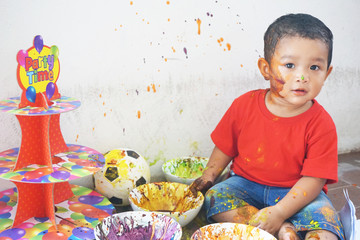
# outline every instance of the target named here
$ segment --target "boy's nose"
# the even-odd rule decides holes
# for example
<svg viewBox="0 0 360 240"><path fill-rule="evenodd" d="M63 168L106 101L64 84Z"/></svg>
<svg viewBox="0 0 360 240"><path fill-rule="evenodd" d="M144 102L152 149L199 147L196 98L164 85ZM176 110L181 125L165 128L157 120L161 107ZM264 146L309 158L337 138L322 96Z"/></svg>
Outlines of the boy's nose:
<svg viewBox="0 0 360 240"><path fill-rule="evenodd" d="M297 77L297 81L299 82L303 82L304 83L308 82L308 77L304 74L299 74Z"/></svg>

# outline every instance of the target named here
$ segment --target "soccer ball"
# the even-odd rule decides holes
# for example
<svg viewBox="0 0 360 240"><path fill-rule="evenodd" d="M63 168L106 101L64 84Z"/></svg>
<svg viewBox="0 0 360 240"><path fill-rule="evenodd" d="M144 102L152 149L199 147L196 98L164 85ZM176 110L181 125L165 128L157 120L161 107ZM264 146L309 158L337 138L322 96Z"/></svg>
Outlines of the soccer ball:
<svg viewBox="0 0 360 240"><path fill-rule="evenodd" d="M150 182L150 167L144 158L134 150L128 149L116 149L108 152L104 155L105 159L105 164L102 169L94 174L95 186L95 190L109 199L114 206L125 206L129 205L129 194L132 189L140 185L145 184Z"/></svg>

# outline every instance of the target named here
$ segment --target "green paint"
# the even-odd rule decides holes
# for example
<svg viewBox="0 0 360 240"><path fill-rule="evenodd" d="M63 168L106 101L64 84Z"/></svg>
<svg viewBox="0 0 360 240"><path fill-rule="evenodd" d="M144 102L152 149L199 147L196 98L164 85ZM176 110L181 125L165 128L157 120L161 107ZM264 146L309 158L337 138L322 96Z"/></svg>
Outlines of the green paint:
<svg viewBox="0 0 360 240"><path fill-rule="evenodd" d="M199 150L199 143L196 141L195 141L191 143L190 146L190 147L194 152Z"/></svg>
<svg viewBox="0 0 360 240"><path fill-rule="evenodd" d="M159 151L158 155L156 156L155 157L153 162L150 162L149 167L150 165L150 167L155 165L158 161L163 160L165 159L164 154L164 152L163 151Z"/></svg>

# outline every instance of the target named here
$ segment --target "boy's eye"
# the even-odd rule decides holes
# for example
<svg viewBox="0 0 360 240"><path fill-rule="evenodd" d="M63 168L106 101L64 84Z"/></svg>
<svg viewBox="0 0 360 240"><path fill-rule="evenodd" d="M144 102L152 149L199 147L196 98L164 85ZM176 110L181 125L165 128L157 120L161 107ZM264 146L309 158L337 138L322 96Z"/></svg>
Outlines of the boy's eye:
<svg viewBox="0 0 360 240"><path fill-rule="evenodd" d="M295 65L291 63L287 63L286 65L285 63L286 68L294 68L295 66Z"/></svg>
<svg viewBox="0 0 360 240"><path fill-rule="evenodd" d="M318 70L319 68L319 66L315 65L313 65L309 68L312 70Z"/></svg>

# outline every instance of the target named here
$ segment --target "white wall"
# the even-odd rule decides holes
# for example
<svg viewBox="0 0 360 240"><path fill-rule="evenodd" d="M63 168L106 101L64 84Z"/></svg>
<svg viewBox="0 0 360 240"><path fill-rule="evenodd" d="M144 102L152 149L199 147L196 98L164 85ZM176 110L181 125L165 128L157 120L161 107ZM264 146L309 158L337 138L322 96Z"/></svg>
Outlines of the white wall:
<svg viewBox="0 0 360 240"><path fill-rule="evenodd" d="M258 57L263 55L263 35L268 25L280 15L301 12L310 13L324 21L334 32L334 50L333 61L334 69L318 99L332 116L337 126L339 139L339 153L360 150L360 89L359 72L360 2L356 0L283 1L189 0L77 1L22 1L0 0L0 99L19 96L21 92L16 80L16 55L19 50L31 47L34 35L42 35L45 45L58 45L61 70L58 83L61 95L78 98L82 103L81 108L61 115L61 127L66 142L89 146L103 153L114 148L126 147L135 149L149 161L154 179L161 177L160 167L164 160L175 157L190 155L209 156L213 146L209 136L223 114L234 98L251 89L268 87L268 83L261 77L256 65ZM15 116L0 112L0 151L19 146L21 133ZM201 19L199 35L196 19ZM223 37L222 47L217 41ZM232 46L229 51L226 46L228 42ZM138 119L138 110L142 114Z"/></svg>

